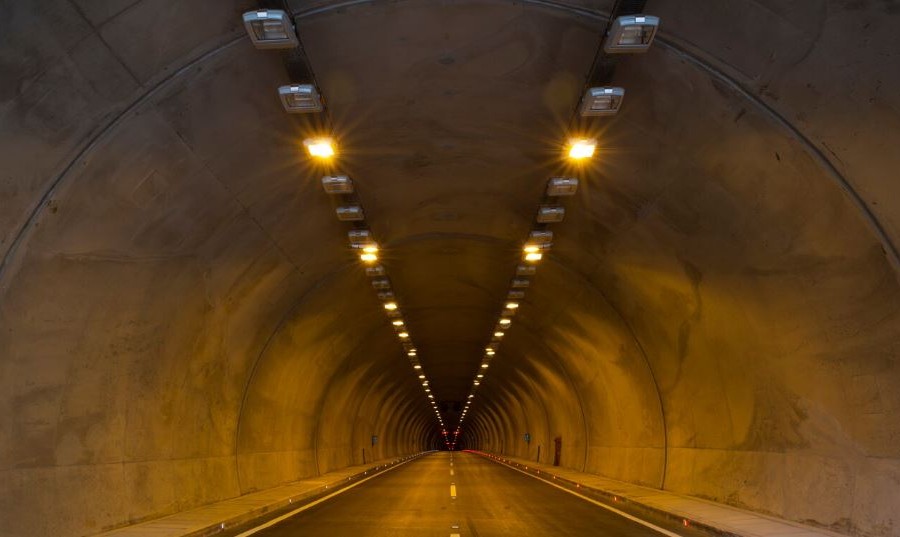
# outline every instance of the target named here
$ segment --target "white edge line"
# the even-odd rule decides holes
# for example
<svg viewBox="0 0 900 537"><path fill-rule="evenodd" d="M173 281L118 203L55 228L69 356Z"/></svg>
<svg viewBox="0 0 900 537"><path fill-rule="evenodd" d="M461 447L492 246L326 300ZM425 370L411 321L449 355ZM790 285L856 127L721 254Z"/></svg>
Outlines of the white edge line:
<svg viewBox="0 0 900 537"><path fill-rule="evenodd" d="M356 482L330 494L267 522L237 535L234 537L247 537L281 522L319 504L343 493L369 480L380 476L388 472L396 469L419 458L417 457L408 460Z"/></svg>
<svg viewBox="0 0 900 537"><path fill-rule="evenodd" d="M519 469L504 463L498 463L511 469L533 478L548 485L559 489L621 516L632 521L642 525L669 537L684 537L681 535L660 527L617 509L559 485L545 480Z"/></svg>

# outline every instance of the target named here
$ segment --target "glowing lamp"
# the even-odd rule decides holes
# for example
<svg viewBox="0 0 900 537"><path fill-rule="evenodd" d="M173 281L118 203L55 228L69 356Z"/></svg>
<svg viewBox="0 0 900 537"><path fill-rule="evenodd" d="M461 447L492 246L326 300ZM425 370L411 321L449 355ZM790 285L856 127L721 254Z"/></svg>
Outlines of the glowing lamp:
<svg viewBox="0 0 900 537"><path fill-rule="evenodd" d="M589 139L575 139L570 142L568 153L569 158L573 160L582 160L590 158L593 156L596 148L596 141Z"/></svg>
<svg viewBox="0 0 900 537"><path fill-rule="evenodd" d="M329 138L314 138L310 139L306 139L303 143L311 157L323 159L329 159L335 155L335 151L333 141Z"/></svg>

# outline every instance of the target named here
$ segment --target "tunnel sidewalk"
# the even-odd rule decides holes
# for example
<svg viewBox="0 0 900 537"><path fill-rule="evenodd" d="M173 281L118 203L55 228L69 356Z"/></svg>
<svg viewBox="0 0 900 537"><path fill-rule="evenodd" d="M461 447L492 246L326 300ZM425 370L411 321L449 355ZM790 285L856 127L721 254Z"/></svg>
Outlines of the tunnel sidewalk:
<svg viewBox="0 0 900 537"><path fill-rule="evenodd" d="M591 474L512 457L499 456L483 452L472 452L570 489L609 500L611 504L632 505L640 509L647 509L671 517L681 519L683 524L703 527L721 535L748 537L846 537L845 535L818 528L787 521L705 500L648 487L644 487Z"/></svg>
<svg viewBox="0 0 900 537"><path fill-rule="evenodd" d="M269 514L300 507L305 503L339 489L343 486L367 477L421 456L425 453L405 457L375 461L366 465L353 466L337 471L256 492L145 522L98 534L98 537L195 537L214 535L226 529L242 525Z"/></svg>

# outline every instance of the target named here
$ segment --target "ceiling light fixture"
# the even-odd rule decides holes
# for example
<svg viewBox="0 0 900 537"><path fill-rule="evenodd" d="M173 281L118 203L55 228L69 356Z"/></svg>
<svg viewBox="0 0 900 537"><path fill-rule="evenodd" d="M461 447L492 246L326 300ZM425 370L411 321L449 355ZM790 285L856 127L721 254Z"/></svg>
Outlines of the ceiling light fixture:
<svg viewBox="0 0 900 537"><path fill-rule="evenodd" d="M278 87L278 91L279 97L286 112L291 113L315 113L323 111L323 107L319 93L312 84L292 84Z"/></svg>
<svg viewBox="0 0 900 537"><path fill-rule="evenodd" d="M243 13L243 21L247 32L254 46L259 49L272 49L295 48L300 44L290 18L284 10L258 10Z"/></svg>
<svg viewBox="0 0 900 537"><path fill-rule="evenodd" d="M322 138L313 138L304 140L303 143L310 156L322 159L329 159L335 155L335 150L333 142L330 138L324 137Z"/></svg>
<svg viewBox="0 0 900 537"><path fill-rule="evenodd" d="M571 196L576 193L579 182L577 178L569 177L553 177L548 182L546 193L546 195L551 197L566 196Z"/></svg>
<svg viewBox="0 0 900 537"><path fill-rule="evenodd" d="M580 112L582 116L611 116L616 114L619 110L624 99L625 92L624 88L618 87L593 87L587 89L582 99Z"/></svg>
<svg viewBox="0 0 900 537"><path fill-rule="evenodd" d="M326 193L331 194L348 194L352 193L354 189L352 180L347 175L340 175L338 176L325 176L321 178L322 185Z"/></svg>
<svg viewBox="0 0 900 537"><path fill-rule="evenodd" d="M613 23L604 42L604 51L608 53L640 53L645 52L649 49L658 30L660 19L654 16L642 15L619 16Z"/></svg>
<svg viewBox="0 0 900 537"><path fill-rule="evenodd" d="M596 147L596 140L588 139L574 139L569 142L568 157L573 160L583 160L591 158L594 155Z"/></svg>
<svg viewBox="0 0 900 537"><path fill-rule="evenodd" d="M565 209L563 206L555 205L541 205L538 210L536 221L539 223L557 223L563 221L565 214Z"/></svg>
<svg viewBox="0 0 900 537"><path fill-rule="evenodd" d="M365 216L362 207L359 205L350 205L348 206L341 206L336 208L336 214L339 221L361 221L365 219Z"/></svg>

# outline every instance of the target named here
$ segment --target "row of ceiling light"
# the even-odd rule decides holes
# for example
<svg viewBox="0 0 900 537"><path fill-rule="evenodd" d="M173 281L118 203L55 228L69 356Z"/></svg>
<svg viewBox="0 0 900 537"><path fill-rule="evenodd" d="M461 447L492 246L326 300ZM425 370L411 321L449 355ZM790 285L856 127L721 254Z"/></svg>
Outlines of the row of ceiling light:
<svg viewBox="0 0 900 537"><path fill-rule="evenodd" d="M512 318L520 307L519 301L525 297L525 290L531 286L531 279L536 273L537 264L542 260L544 255L552 246L553 232L548 229L549 224L562 222L565 216L565 208L561 203L560 198L574 196L577 191L579 180L574 177L554 177L549 180L546 187L544 198L538 208L535 218L536 227L530 233L522 248L522 262L516 267L515 276L511 279L505 302L494 329L468 396L452 439L451 446L456 444L463 423L468 413L476 392L484 378L491 363L512 323ZM586 157L571 157L581 159Z"/></svg>
<svg viewBox="0 0 900 537"><path fill-rule="evenodd" d="M338 220L351 223L352 227L348 232L349 245L358 255L383 307L432 408L441 429L445 431L445 426L429 382L393 291L390 280L383 265L379 263L379 247L366 223L364 210L357 196L354 183L348 175L333 174L322 177L323 190L337 199L336 214ZM289 15L283 10L259 10L244 13L243 18L248 35L255 46L260 49L287 49L299 47L299 40ZM310 80L278 87L278 94L285 110L290 113L314 113L324 111L323 101L318 90ZM319 137L304 140L303 144L311 157L329 161L336 156L336 147L330 137Z"/></svg>
<svg viewBox="0 0 900 537"><path fill-rule="evenodd" d="M525 290L531 286L531 278L536 272L536 265L552 246L553 232L548 229L548 224L561 222L565 216L565 207L560 204L559 197L574 196L577 190L579 181L577 177L555 177L550 179L535 218L536 227L530 233L523 247L523 262L518 265L507 292L505 304L494 327L493 333L473 382L450 445L455 446L477 390L483 381L492 360L512 323L512 317L521 305L518 301L525 297ZM610 54L623 53L640 53L648 50L659 27L659 18L645 15L628 15L616 18L610 26L602 46L603 51ZM625 88L610 86L588 87L581 100L579 112L582 117L614 116L621 107L625 93ZM595 153L596 139L574 139L569 141L568 158L575 160L590 159Z"/></svg>

